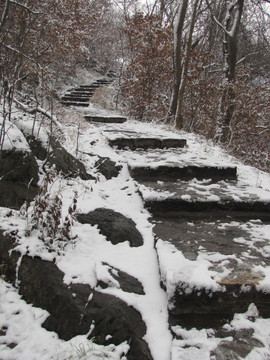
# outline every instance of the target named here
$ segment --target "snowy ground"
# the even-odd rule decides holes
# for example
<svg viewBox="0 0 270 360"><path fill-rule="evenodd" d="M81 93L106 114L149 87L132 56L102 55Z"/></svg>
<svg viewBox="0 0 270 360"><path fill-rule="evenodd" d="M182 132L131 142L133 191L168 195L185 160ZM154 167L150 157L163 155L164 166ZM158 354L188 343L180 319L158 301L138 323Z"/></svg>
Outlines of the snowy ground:
<svg viewBox="0 0 270 360"><path fill-rule="evenodd" d="M231 336L221 339L210 329L199 330L193 329L188 331L178 326L172 330L181 340L173 339L168 326L167 295L160 287L160 277L158 260L154 245L153 228L138 191L138 185L129 175L127 163L156 166L167 161L174 163L195 161L210 164L237 165L239 182L248 185L259 197L270 196L270 176L253 168L245 166L228 155L221 149L191 134L176 133L165 127L154 124L146 124L130 121L126 124L104 125L89 124L80 120L81 124L68 123L63 125L61 138L64 146L74 155L78 156L84 163L88 172L96 176L98 181L75 179L66 180L58 176L51 187L51 192L60 194L63 202L63 217L67 212L76 191L78 194L78 212L85 213L100 207L109 208L121 213L135 222L144 239L144 246L132 248L126 243L111 245L99 232L96 226L84 225L75 222L73 232L78 237L74 242L67 245L63 251L51 253L37 237L36 233L26 236L27 218L21 216L18 211L12 211L11 217L8 209L0 208L0 220L1 228L7 231L17 229L20 236L18 248L23 255L27 249L29 255L37 255L44 259L51 260L55 257L57 266L65 273L65 283L83 283L95 287L99 280L109 283L111 287L97 290L117 296L138 310L147 326L146 340L149 345L154 360L207 359L223 359L217 355L210 355L221 343L234 341ZM20 297L16 289L0 278L0 360L71 359L123 359L128 349L128 344L106 347L98 346L84 336L79 336L67 342L58 339L57 335L43 329L41 325L48 313L25 303ZM186 137L189 145L181 154L174 152L165 152L162 156L149 159L146 153L129 155L126 151L116 151L108 146L107 138L115 136L122 132L124 136L135 133L166 137ZM233 321L226 325L226 329L252 329L254 338L262 345L248 355L249 360L265 360L270 358L270 319L261 319L254 306L250 306L248 313L236 315ZM110 274L104 262L118 268L137 278L144 286L145 296L123 292L114 278ZM87 152L109 158L124 166L118 177L107 180L93 168L96 158ZM14 121L23 123L24 128L33 121L31 116L23 117L16 112ZM24 146L18 129L10 127L10 134L14 133L16 137L16 145ZM265 278L264 283L267 288L270 283L270 266L264 268ZM207 266L198 259L193 265L208 271ZM11 138L9 146L14 145ZM31 216L31 207L27 216Z"/></svg>

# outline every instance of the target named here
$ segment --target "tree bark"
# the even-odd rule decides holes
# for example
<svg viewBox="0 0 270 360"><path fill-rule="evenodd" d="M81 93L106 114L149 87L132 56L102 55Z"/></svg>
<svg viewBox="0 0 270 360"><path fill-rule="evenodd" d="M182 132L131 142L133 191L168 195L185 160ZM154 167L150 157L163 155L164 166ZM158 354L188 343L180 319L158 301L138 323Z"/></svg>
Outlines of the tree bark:
<svg viewBox="0 0 270 360"><path fill-rule="evenodd" d="M167 116L167 122L170 122L175 117L177 108L178 93L181 80L182 70L182 61L181 56L182 52L181 52L183 37L183 31L184 23L188 5L188 0L183 0L178 7L176 19L174 27L174 49L173 60L174 78L174 82L173 86L171 99L170 106Z"/></svg>
<svg viewBox="0 0 270 360"><path fill-rule="evenodd" d="M175 122L176 128L181 129L183 128L183 105L186 85L189 65L192 48L192 40L194 28L197 16L198 5L199 5L200 0L195 0L193 7L191 23L190 24L188 36L188 43L187 41L182 67L180 83L178 91L177 104L177 106L175 118Z"/></svg>
<svg viewBox="0 0 270 360"><path fill-rule="evenodd" d="M224 63L224 80L222 86L222 93L219 105L219 112L216 125L215 138L218 142L227 143L230 141L231 134L230 127L235 108L234 100L235 102L235 92L234 88L236 75L237 55L237 40L244 4L244 0L238 0L234 1L228 1L226 5L226 14L223 26L212 13L212 16L216 23L220 26L224 33L223 47ZM209 8L211 12L211 7L208 0L206 0Z"/></svg>

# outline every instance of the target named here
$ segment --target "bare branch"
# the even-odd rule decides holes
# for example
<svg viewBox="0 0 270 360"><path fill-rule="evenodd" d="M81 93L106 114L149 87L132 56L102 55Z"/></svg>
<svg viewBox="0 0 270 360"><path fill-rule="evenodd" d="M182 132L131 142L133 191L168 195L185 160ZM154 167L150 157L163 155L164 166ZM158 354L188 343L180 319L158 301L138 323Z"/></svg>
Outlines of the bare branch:
<svg viewBox="0 0 270 360"><path fill-rule="evenodd" d="M50 111L48 110L46 110L39 106L32 108L29 107L25 105L16 99L14 97L14 101L21 109L30 114L34 114L37 112L38 112L44 115L52 121L58 128L62 128L62 126L55 116L51 115Z"/></svg>
<svg viewBox="0 0 270 360"><path fill-rule="evenodd" d="M37 62L36 60L28 56L22 52L8 45L3 43L2 41L1 43L5 48L22 56L28 60L34 63L41 69L41 67Z"/></svg>
<svg viewBox="0 0 270 360"><path fill-rule="evenodd" d="M229 36L230 36L230 34L227 30L223 25L224 24L221 24L214 14L211 6L209 2L209 0L206 0L207 5L210 11L211 16L218 26Z"/></svg>
<svg viewBox="0 0 270 360"><path fill-rule="evenodd" d="M27 6L18 2L18 1L9 0L9 3L11 3L15 5L19 6L32 13L33 14L38 15L42 13L38 12L37 12L33 10Z"/></svg>
<svg viewBox="0 0 270 360"><path fill-rule="evenodd" d="M9 5L9 0L6 0L5 2L5 6L4 10L2 14L0 25L0 31L1 29L1 28L4 24L7 16Z"/></svg>

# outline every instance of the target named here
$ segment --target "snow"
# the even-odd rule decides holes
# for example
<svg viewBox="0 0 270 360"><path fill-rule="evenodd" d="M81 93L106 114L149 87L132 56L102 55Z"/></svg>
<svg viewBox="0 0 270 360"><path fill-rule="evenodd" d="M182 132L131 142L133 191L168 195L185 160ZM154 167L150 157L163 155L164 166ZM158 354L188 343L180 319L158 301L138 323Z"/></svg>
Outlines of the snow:
<svg viewBox="0 0 270 360"><path fill-rule="evenodd" d="M270 200L270 176L254 168L245 166L235 159L227 155L224 150L192 134L172 131L167 127L149 123L140 123L132 120L125 124L85 124L79 139L79 149L76 149L76 135L79 128L75 125L63 126L61 130L66 148L74 155L78 153L88 172L96 175L98 180L65 179L57 176L50 190L53 193L60 193L63 204L63 217L67 214L68 208L72 201L75 191L78 191L78 212L85 213L101 207L112 209L133 220L144 239L143 247L133 248L126 242L116 245L111 244L100 232L97 227L76 222L72 230L77 239L65 246L64 250L51 252L38 237L36 232L32 232L30 236L25 236L32 210L31 206L25 219L18 211L0 208L1 228L7 231L18 230L19 240L16 249L23 254L36 255L46 260L54 260L59 269L64 273L65 284L76 283L88 284L95 289L99 280L110 285L105 289L98 287L97 291L115 295L139 311L148 328L144 338L148 344L154 360L202 359L210 359L211 351L217 348L222 341L233 341L230 337L221 339L216 337L212 329L185 329L179 326L173 328L174 333L183 339L173 339L168 324L168 303L172 298L176 285L180 282L185 284L184 291L188 293L195 289L199 290L203 288L209 291L222 290L222 286L217 283L218 278L227 275L225 267L219 274L209 269L212 261L228 261L229 256L222 258L218 255L205 253L202 246L196 261L189 260L171 244L158 240L155 251L153 227L149 220L150 215L144 207L139 191L139 185L129 176L128 165L137 166L146 165L154 167L167 163L173 164L200 163L207 165L233 165L238 166L239 185L248 186L248 190L260 198ZM46 331L41 325L48 315L46 311L34 307L24 302L13 287L0 278L0 344L1 360L16 359L36 360L90 358L126 359L122 356L129 350L126 343L115 346L102 347L87 339L87 335L78 336L68 341L61 341L55 333ZM179 150L156 152L138 152L131 154L127 150L116 151L108 146L108 138L114 138L120 134L131 137L135 132L159 137L187 138L188 148ZM270 355L270 319L260 319L258 313L254 321L249 320L250 312L255 311L253 306L248 313L235 315L234 320L228 325L231 329L250 328L254 330L254 336L264 344L264 348L257 348L248 355L248 360L261 360ZM9 135L6 139L4 147L28 150L28 146L19 128L30 133L33 116L19 118L16 114L18 127L8 123ZM121 291L119 284L111 275L109 271L111 266L128 273L140 281L144 289L145 296ZM118 177L107 180L93 167L97 155L110 158L123 167ZM256 246L256 241L269 239L270 227L255 222L249 229L254 239L249 241L243 238L235 238L234 241L250 247ZM253 269L264 274L264 278L257 287L264 291L270 292L270 267L260 266ZM160 193L145 187L144 195L149 191L149 197L167 197L169 193ZM41 141L47 143L46 134L41 127L39 134ZM265 243L261 251L269 256L270 250L269 244ZM167 293L160 286L160 280L164 280L167 286ZM208 191L209 201L218 199ZM200 192L200 184L194 182L194 186ZM187 194L181 197L187 200L192 198ZM98 111L91 108L86 111ZM149 164L149 155L153 161Z"/></svg>
<svg viewBox="0 0 270 360"><path fill-rule="evenodd" d="M113 360L118 360L123 359L122 355L128 352L129 346L125 343L116 346L110 345L106 347L94 344L92 340L87 339L88 334L75 337L69 341L60 340L55 333L47 331L40 326L50 314L38 308L31 306L21 299L16 290L9 284L4 281L0 278L0 331L0 352L1 360L8 360L12 359L25 360L47 360L51 359L64 360L82 359L85 360L90 358L94 360L102 358Z"/></svg>
<svg viewBox="0 0 270 360"><path fill-rule="evenodd" d="M231 334L244 329L252 332L252 340L254 339L261 342L261 347L255 348L244 358L250 360L265 360L269 359L270 341L270 320L261 318L258 313L256 306L252 303L245 314L235 314L234 318L231 322L224 325L223 329L228 331L228 336L221 338L217 337L213 329L204 329L198 330L194 328L189 330L176 326L173 327L174 333L182 339L173 341L172 350L172 359L175 360L211 360L221 359L223 358L221 354L216 356L219 345L226 345L228 349L233 348L236 342ZM232 354L228 353L226 358L231 358ZM238 359L243 359L239 355Z"/></svg>
<svg viewBox="0 0 270 360"><path fill-rule="evenodd" d="M25 138L21 132L16 125L11 122L7 120L4 122L0 115L0 128L1 130L3 126L4 132L3 147L2 149L6 151L9 150L16 149L16 151L30 152L29 146Z"/></svg>
<svg viewBox="0 0 270 360"><path fill-rule="evenodd" d="M175 292L177 285L181 283L181 289L185 294L189 294L194 290L200 290L204 289L207 291L215 291L222 290L222 287L213 278L213 272L209 271L210 263L206 260L198 257L196 262L186 259L182 253L175 248L175 246L169 243L159 240L156 245L159 256L159 259L161 271L161 279L166 284L169 304L173 309L173 304L171 301Z"/></svg>

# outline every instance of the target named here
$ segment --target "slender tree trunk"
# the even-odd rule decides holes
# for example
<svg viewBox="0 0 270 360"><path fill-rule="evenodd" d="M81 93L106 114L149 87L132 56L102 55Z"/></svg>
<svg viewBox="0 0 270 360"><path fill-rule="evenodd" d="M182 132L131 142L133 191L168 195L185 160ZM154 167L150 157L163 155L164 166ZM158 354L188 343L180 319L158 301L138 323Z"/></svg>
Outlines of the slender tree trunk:
<svg viewBox="0 0 270 360"><path fill-rule="evenodd" d="M181 52L183 37L183 31L184 23L188 5L188 0L183 0L178 7L176 19L174 27L174 49L173 60L174 78L174 82L173 86L171 99L170 106L167 116L167 122L170 122L175 117L177 108L178 93L181 80L182 70L182 61L181 56L182 52Z"/></svg>
<svg viewBox="0 0 270 360"><path fill-rule="evenodd" d="M224 62L224 80L222 86L222 93L219 105L219 112L216 125L215 138L218 141L224 143L228 143L231 136L230 126L235 108L234 100L235 102L235 92L234 88L236 75L237 53L237 40L244 4L244 0L238 0L234 1L227 1L226 6L227 7L224 25L220 23L212 13L214 19L224 32L223 48ZM207 2L211 12L211 7L208 0Z"/></svg>
<svg viewBox="0 0 270 360"><path fill-rule="evenodd" d="M178 91L177 104L175 119L176 128L180 129L183 128L183 106L187 77L190 60L191 53L192 49L192 40L194 28L197 16L198 5L199 5L200 0L195 0L193 7L192 17L188 35L188 41L186 45L186 48L183 61L182 68L180 83Z"/></svg>

